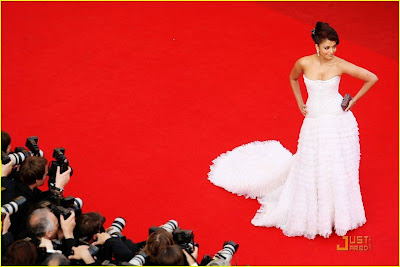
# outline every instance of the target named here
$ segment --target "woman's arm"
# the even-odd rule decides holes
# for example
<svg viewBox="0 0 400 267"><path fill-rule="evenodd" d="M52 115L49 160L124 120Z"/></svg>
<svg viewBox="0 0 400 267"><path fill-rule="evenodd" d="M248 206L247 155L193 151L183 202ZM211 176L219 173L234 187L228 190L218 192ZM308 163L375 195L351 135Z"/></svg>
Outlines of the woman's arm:
<svg viewBox="0 0 400 267"><path fill-rule="evenodd" d="M307 113L306 107L303 101L298 80L299 77L303 71L304 62L304 58L299 58L301 59L297 60L294 66L291 71L289 79L290 79L290 84L296 100L299 108L302 114L306 117Z"/></svg>
<svg viewBox="0 0 400 267"><path fill-rule="evenodd" d="M344 73L348 74L351 76L359 79L365 81L364 85L362 87L359 91L353 98L354 103L358 101L365 93L367 93L370 88L378 81L378 77L373 73L365 69L351 63L344 60L343 59L339 66L343 74Z"/></svg>

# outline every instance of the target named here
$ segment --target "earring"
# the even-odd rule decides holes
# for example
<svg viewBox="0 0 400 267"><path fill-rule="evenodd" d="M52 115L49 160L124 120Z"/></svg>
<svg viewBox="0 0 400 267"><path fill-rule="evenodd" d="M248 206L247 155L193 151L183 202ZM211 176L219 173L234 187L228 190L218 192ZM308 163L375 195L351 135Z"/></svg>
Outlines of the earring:
<svg viewBox="0 0 400 267"><path fill-rule="evenodd" d="M319 50L317 50L317 55L320 56L319 54Z"/></svg>

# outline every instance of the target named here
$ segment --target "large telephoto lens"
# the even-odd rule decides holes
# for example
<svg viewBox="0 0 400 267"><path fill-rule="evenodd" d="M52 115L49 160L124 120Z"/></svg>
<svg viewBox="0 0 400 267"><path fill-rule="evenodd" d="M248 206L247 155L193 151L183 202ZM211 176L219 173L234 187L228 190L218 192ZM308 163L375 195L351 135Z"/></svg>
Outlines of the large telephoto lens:
<svg viewBox="0 0 400 267"><path fill-rule="evenodd" d="M82 209L83 203L83 202L80 198L76 198L74 199L74 203L73 205L74 209Z"/></svg>
<svg viewBox="0 0 400 267"><path fill-rule="evenodd" d="M121 235L121 233L126 224L126 223L125 219L121 217L117 217L112 224L109 231L107 232L113 237L120 237Z"/></svg>
<svg viewBox="0 0 400 267"><path fill-rule="evenodd" d="M26 198L22 196L20 196L14 199L10 202L6 204L1 207L1 213L3 214L8 213L11 215L17 212L19 208L22 204L26 202Z"/></svg>
<svg viewBox="0 0 400 267"><path fill-rule="evenodd" d="M134 266L143 266L145 263L147 256L145 253L146 252L140 252L142 253L138 254L129 261L129 263L133 265Z"/></svg>
<svg viewBox="0 0 400 267"><path fill-rule="evenodd" d="M178 226L178 222L174 220L169 220L168 222L163 225L159 226L168 232L172 233L175 229L177 229Z"/></svg>
<svg viewBox="0 0 400 267"><path fill-rule="evenodd" d="M239 245L232 241L227 241L229 242L225 242L222 250L221 250L215 254L214 259L219 259L224 260L228 262L230 262L234 254L237 252Z"/></svg>
<svg viewBox="0 0 400 267"><path fill-rule="evenodd" d="M13 163L13 165L19 165L24 161L27 156L23 153L22 152L18 152L16 153L11 153L8 155L10 159Z"/></svg>

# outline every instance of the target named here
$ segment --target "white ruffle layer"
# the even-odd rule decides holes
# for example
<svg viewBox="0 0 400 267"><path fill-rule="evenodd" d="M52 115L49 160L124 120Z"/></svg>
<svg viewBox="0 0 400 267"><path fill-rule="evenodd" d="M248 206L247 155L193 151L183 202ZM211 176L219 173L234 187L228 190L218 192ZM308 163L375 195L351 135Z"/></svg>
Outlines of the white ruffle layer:
<svg viewBox="0 0 400 267"><path fill-rule="evenodd" d="M360 153L358 123L350 111L338 116L326 116L314 118L305 118L300 132L296 154L293 155L277 141L272 140L260 142L256 141L238 147L221 155L213 161L208 177L212 183L236 194L252 198L257 198L261 205L252 221L254 225L259 226L280 228L286 236L303 236L313 240L317 234L327 238L332 234L333 227L337 235L344 236L348 231L363 225L366 221L359 183L359 171Z"/></svg>

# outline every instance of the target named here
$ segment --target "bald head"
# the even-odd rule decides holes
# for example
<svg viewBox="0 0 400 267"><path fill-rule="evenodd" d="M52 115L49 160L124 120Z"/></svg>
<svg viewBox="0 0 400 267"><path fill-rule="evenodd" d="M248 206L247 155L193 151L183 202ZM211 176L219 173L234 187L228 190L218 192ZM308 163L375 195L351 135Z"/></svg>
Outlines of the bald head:
<svg viewBox="0 0 400 267"><path fill-rule="evenodd" d="M56 237L58 226L58 221L55 215L47 208L41 208L33 211L28 220L29 228L32 234L37 237L39 238L43 237L47 238L51 240L52 239Z"/></svg>

